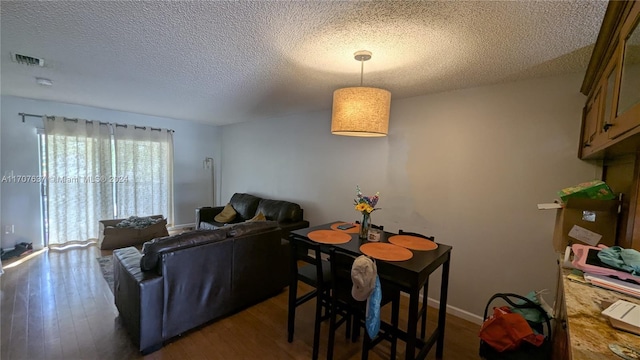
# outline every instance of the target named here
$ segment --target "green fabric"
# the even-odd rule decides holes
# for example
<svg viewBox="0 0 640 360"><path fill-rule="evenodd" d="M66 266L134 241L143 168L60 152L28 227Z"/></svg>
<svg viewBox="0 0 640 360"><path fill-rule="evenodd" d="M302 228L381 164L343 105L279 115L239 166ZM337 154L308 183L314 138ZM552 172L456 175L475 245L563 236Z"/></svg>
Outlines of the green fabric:
<svg viewBox="0 0 640 360"><path fill-rule="evenodd" d="M633 249L626 249L619 246L613 246L613 247L602 249L598 254L599 259L604 263L613 267L630 273L637 276L640 276L640 252Z"/></svg>
<svg viewBox="0 0 640 360"><path fill-rule="evenodd" d="M517 313L521 315L528 321L534 323L541 323L545 321L544 316L537 309L533 308L518 308L512 307L511 310L513 313ZM540 305L540 303L537 298L535 291L532 291L525 296L535 304ZM523 301L517 301L516 304L521 305L527 304Z"/></svg>

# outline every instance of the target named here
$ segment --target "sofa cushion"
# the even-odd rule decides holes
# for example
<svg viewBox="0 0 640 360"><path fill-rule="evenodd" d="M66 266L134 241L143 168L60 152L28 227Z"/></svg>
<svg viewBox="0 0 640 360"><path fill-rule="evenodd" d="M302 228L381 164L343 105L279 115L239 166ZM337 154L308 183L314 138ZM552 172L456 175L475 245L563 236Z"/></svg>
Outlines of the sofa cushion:
<svg viewBox="0 0 640 360"><path fill-rule="evenodd" d="M256 221L254 222L244 222L225 226L219 229L221 230L224 229L228 237L237 237L251 234L278 228L278 223L274 221Z"/></svg>
<svg viewBox="0 0 640 360"><path fill-rule="evenodd" d="M296 222L302 220L302 208L297 204L286 201L265 199L261 199L259 203L256 211L262 212L268 220L273 220L279 222Z"/></svg>
<svg viewBox="0 0 640 360"><path fill-rule="evenodd" d="M214 217L214 221L221 223L228 223L234 220L237 214L237 213L233 207L229 202L220 213Z"/></svg>
<svg viewBox="0 0 640 360"><path fill-rule="evenodd" d="M163 252L170 251L183 247L190 247L201 244L223 240L227 238L227 230L218 229L216 230L199 230L188 232L166 237L158 238L145 242L142 249L142 256L140 260L140 266L143 271L147 271L155 269L157 265L160 256Z"/></svg>
<svg viewBox="0 0 640 360"><path fill-rule="evenodd" d="M250 219L254 217L257 211L258 204L261 199L258 197L249 194L239 193L235 193L230 200L230 203L238 214L238 216L235 220L237 222L244 221Z"/></svg>

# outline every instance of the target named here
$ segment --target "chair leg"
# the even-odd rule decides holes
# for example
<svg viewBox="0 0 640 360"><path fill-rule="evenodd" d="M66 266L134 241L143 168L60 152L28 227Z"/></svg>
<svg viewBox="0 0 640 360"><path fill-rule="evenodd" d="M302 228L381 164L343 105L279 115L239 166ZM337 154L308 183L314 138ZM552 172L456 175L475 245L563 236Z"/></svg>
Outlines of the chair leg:
<svg viewBox="0 0 640 360"><path fill-rule="evenodd" d="M399 291L395 296L392 303L391 326L392 324L391 344L390 359L395 360L397 352L397 342L398 334L397 332L399 328L399 318L400 296Z"/></svg>
<svg viewBox="0 0 640 360"><path fill-rule="evenodd" d="M328 289L325 295L325 296L322 301L322 305L324 309L324 314L322 318L323 321L329 318L332 310L331 307L331 301L328 299L331 299L331 294Z"/></svg>
<svg viewBox="0 0 640 360"><path fill-rule="evenodd" d="M364 338L363 342L361 359L364 360L368 360L368 354L371 342L372 341L369 336L367 332L365 330L363 337Z"/></svg>
<svg viewBox="0 0 640 360"><path fill-rule="evenodd" d="M354 314L354 318L353 320L351 338L354 343L357 341L360 333L360 321L361 321L359 316L360 315Z"/></svg>
<svg viewBox="0 0 640 360"><path fill-rule="evenodd" d="M420 336L423 341L425 338L426 331L427 313L427 309L428 287L428 278L427 281L424 286L423 289L422 308L423 310L421 316L421 329Z"/></svg>
<svg viewBox="0 0 640 360"><path fill-rule="evenodd" d="M315 315L314 334L313 347L312 360L318 360L319 347L320 329L322 313L322 301L321 292L318 292L318 296L316 299L316 308Z"/></svg>
<svg viewBox="0 0 640 360"><path fill-rule="evenodd" d="M345 337L348 339L352 338L351 337L351 315L352 314L348 313L345 315L347 318L347 329Z"/></svg>
<svg viewBox="0 0 640 360"><path fill-rule="evenodd" d="M323 300L324 310L324 314L323 318L329 318L330 314L332 310L331 307L331 302L327 299L331 299L331 293L327 289L326 297L324 301Z"/></svg>
<svg viewBox="0 0 640 360"><path fill-rule="evenodd" d="M293 339L295 324L295 309L296 305L297 285L297 281L293 280L289 287L288 313L288 342L291 343Z"/></svg>
<svg viewBox="0 0 640 360"><path fill-rule="evenodd" d="M336 310L335 305L336 304L332 303L330 317L329 336L327 352L327 360L332 360L333 356L333 352L335 339L336 325ZM348 325L347 328L348 330Z"/></svg>

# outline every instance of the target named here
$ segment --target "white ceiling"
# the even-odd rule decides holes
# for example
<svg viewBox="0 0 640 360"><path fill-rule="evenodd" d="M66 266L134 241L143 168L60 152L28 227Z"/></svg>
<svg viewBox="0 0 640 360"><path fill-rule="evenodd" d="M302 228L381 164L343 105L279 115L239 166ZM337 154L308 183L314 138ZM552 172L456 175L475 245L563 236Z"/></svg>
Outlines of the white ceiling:
<svg viewBox="0 0 640 360"><path fill-rule="evenodd" d="M333 89L360 84L360 64L353 59L354 51L364 49L373 51L373 58L364 65L364 85L386 88L391 91L393 99L514 80L580 71L585 69L607 5L606 1L489 1L364 2L360 1L230 2L215 1L189 2L133 2L113 1L63 2L1 1L0 6L1 44L1 94L58 101L215 124L227 124L256 119L330 109ZM11 61L11 52L45 58L45 68L21 65ZM35 76L50 78L54 87L43 87L35 84Z"/></svg>

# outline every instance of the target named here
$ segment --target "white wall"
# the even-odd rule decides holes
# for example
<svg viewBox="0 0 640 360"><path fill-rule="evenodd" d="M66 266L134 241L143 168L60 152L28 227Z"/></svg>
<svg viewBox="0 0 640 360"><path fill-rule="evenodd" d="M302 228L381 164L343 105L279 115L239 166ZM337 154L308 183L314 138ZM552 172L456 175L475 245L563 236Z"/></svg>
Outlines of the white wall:
<svg viewBox="0 0 640 360"><path fill-rule="evenodd" d="M216 175L219 179L220 152L219 147L219 128L187 121L136 114L99 108L8 96L2 96L0 101L1 113L0 176L13 171L13 175L38 175L38 146L36 128L44 126L39 118L26 118L26 122L22 123L18 112L63 116L67 117L174 129L174 202L175 224L188 224L195 222L195 207L211 206L213 201L213 188L211 178L211 170L202 168L205 157L213 157L216 165ZM1 188L1 230L6 225L14 225L15 233L10 235L2 234L1 242L2 248L8 248L19 242L32 242L36 248L41 246L41 232L39 184L27 184L4 183Z"/></svg>
<svg viewBox="0 0 640 360"><path fill-rule="evenodd" d="M226 126L222 127L222 203L235 192L247 192L271 198L296 201L305 209L305 217L314 225L336 220L352 221L359 218L352 205L357 183L365 194L381 193L379 205L383 209L372 214L373 221L394 232L401 229L435 235L438 242L453 246L449 302L451 306L480 316L490 294L503 291L523 293L544 288L554 291L556 271L555 257L551 243L555 213L536 210L536 203L553 201L557 189L599 177L599 167L576 159L581 112L585 98L579 92L582 74L483 87L392 101L389 137L383 138L356 138L330 135L330 111ZM439 282L433 277L430 296L437 299Z"/></svg>

